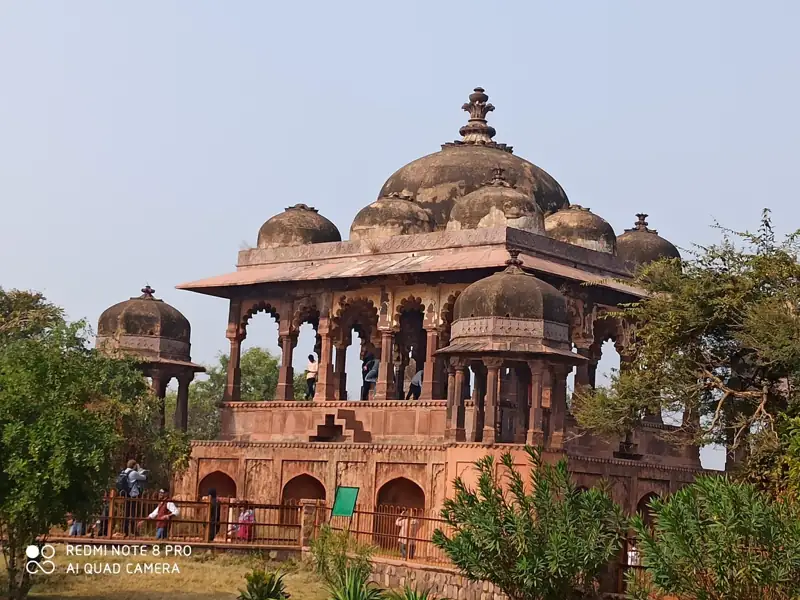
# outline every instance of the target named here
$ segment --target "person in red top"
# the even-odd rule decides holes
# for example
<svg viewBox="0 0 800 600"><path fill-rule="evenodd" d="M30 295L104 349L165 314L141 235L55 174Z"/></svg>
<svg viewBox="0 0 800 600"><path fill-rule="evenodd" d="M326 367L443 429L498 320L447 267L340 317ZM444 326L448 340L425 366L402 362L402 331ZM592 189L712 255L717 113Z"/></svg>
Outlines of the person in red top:
<svg viewBox="0 0 800 600"><path fill-rule="evenodd" d="M148 519L152 520L156 520L156 539L167 539L170 520L174 517L179 515L179 511L176 505L168 499L168 494L162 488L159 492L159 503L155 510L148 515Z"/></svg>
<svg viewBox="0 0 800 600"><path fill-rule="evenodd" d="M238 541L243 542L252 541L253 537L253 529L255 521L255 513L252 507L249 503L246 502L241 505L241 511L238 519L238 523L233 525L228 532L229 535L235 534Z"/></svg>

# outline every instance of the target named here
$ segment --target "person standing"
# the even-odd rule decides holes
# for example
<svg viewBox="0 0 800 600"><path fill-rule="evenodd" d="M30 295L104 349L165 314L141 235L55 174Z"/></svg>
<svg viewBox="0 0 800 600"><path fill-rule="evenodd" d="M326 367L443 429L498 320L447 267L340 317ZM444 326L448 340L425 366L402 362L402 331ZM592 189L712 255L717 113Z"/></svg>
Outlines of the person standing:
<svg viewBox="0 0 800 600"><path fill-rule="evenodd" d="M135 528L135 522L137 515L137 507L139 503L139 498L143 488L143 484L146 480L146 470L140 468L136 461L132 459L128 461L127 466L119 475L117 479L117 490L118 494L125 497L125 515L123 525L123 534L128 535L130 531Z"/></svg>
<svg viewBox="0 0 800 600"><path fill-rule="evenodd" d="M168 499L168 494L164 489L160 489L158 498L159 503L155 510L150 513L147 518L151 520L156 520L156 539L160 540L167 539L169 524L172 518L179 515L179 511L177 507L172 501Z"/></svg>
<svg viewBox="0 0 800 600"><path fill-rule="evenodd" d="M367 401L369 392L370 386L366 379L371 369L374 357L371 353L367 352L362 361L362 378L361 401Z"/></svg>
<svg viewBox="0 0 800 600"><path fill-rule="evenodd" d="M306 400L314 400L317 378L319 365L313 354L308 354L308 364L306 368L306 383L307 385L305 397Z"/></svg>
<svg viewBox="0 0 800 600"><path fill-rule="evenodd" d="M220 520L221 508L217 496L217 492L215 488L209 489L210 511L210 518L208 538L208 542L213 542L216 536L218 535L220 527Z"/></svg>
<svg viewBox="0 0 800 600"><path fill-rule="evenodd" d="M413 400L419 400L421 393L421 388L423 376L423 370L418 370L411 379L409 386L409 390L405 398L407 401L413 396Z"/></svg>
<svg viewBox="0 0 800 600"><path fill-rule="evenodd" d="M415 551L415 538L418 521L417 519L409 516L409 510L405 508L397 520L395 525L399 527L399 542L401 557L404 559L413 559Z"/></svg>

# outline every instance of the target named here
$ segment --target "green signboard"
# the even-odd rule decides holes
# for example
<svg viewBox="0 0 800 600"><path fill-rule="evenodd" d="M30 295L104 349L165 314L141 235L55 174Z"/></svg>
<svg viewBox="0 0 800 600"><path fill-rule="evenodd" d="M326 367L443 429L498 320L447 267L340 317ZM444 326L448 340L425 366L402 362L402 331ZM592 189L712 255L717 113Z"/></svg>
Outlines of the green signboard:
<svg viewBox="0 0 800 600"><path fill-rule="evenodd" d="M337 487L335 494L335 498L332 513L332 517L346 517L351 518L354 512L359 491L358 487Z"/></svg>

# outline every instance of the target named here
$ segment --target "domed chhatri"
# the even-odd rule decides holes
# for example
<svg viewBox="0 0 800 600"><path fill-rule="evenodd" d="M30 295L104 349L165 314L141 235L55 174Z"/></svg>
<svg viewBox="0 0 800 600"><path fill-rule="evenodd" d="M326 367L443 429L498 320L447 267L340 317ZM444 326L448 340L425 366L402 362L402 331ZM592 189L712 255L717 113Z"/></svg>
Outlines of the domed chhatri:
<svg viewBox="0 0 800 600"><path fill-rule="evenodd" d="M385 197L381 198L364 208L357 214L351 226L350 235L350 240L391 238L400 235L404 235L430 233L434 228L433 220L429 212L425 210L413 201L409 195L394 192Z"/></svg>
<svg viewBox="0 0 800 600"><path fill-rule="evenodd" d="M643 213L639 213L633 229L626 229L624 233L617 238L617 255L623 262L627 262L636 266L646 264L664 258L681 258L679 251L672 243L658 235L657 231L648 228L646 219L648 215Z"/></svg>
<svg viewBox="0 0 800 600"><path fill-rule="evenodd" d="M492 179L481 188L457 200L451 211L446 230L454 230L496 227L510 227L544 235L544 219L542 211L532 196L522 193L506 180L503 168L496 168Z"/></svg>
<svg viewBox="0 0 800 600"><path fill-rule="evenodd" d="M555 211L569 204L566 194L559 184L547 173L533 164L513 154L510 146L494 142L495 129L486 123L486 115L495 109L488 101L488 96L482 88L476 88L462 108L470 114L469 122L459 130L463 138L459 141L443 144L441 150L418 159L399 169L385 183L379 196L385 196L393 192L404 192L412 195L421 206L431 210L438 229L445 229L451 210L456 200L480 188L491 178L493 169L498 167L504 169L506 178L523 194L534 198L544 213Z"/></svg>
<svg viewBox="0 0 800 600"><path fill-rule="evenodd" d="M454 320L487 317L496 317L516 319L535 319L561 324L568 324L568 315L565 297L553 286L524 271L521 267L522 263L518 258L518 251L512 250L505 270L480 280L468 286L457 299L454 308Z"/></svg>
<svg viewBox="0 0 800 600"><path fill-rule="evenodd" d="M574 204L546 217L544 223L545 229L548 236L555 239L592 250L612 254L616 253L617 239L612 227L606 220L593 213L589 209Z"/></svg>
<svg viewBox="0 0 800 600"><path fill-rule="evenodd" d="M320 214L316 209L305 204L297 204L272 217L263 224L259 231L257 246L264 249L288 246L341 241L341 234L332 222Z"/></svg>
<svg viewBox="0 0 800 600"><path fill-rule="evenodd" d="M107 309L101 314L98 324L98 343L114 337L121 343L121 338L128 336L161 338L176 342L175 353L187 358L189 354L190 330L189 321L176 309L153 295L155 291L149 285L142 289L143 295L116 304ZM185 351L178 351L179 344L186 344Z"/></svg>

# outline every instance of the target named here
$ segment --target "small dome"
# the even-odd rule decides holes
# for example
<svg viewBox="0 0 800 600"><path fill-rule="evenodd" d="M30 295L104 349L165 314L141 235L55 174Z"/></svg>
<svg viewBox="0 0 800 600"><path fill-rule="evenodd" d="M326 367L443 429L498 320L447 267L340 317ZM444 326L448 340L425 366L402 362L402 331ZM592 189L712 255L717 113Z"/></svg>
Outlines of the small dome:
<svg viewBox="0 0 800 600"><path fill-rule="evenodd" d="M317 209L303 204L299 204L286 208L284 212L272 217L263 224L259 231L257 247L266 249L287 246L341 241L341 234L332 222L318 213Z"/></svg>
<svg viewBox="0 0 800 600"><path fill-rule="evenodd" d="M523 193L505 179L503 168L495 168L492 180L479 189L468 194L456 201L450 213L447 230L455 230L497 227L510 227L539 234L545 233L543 212L531 195Z"/></svg>
<svg viewBox="0 0 800 600"><path fill-rule="evenodd" d="M641 213L636 215L638 219L633 229L628 229L617 238L617 256L624 261L637 266L649 263L664 258L681 258L680 254L676 247L667 240L659 236L656 230L649 229L646 219L648 215Z"/></svg>
<svg viewBox="0 0 800 600"><path fill-rule="evenodd" d="M492 141L496 132L494 128L487 124L486 115L494 109L483 89L477 87L462 108L470 114L469 122L459 130L462 140L444 144L441 150L418 159L404 166L390 176L381 190L379 198L394 192L404 192L413 196L422 208L430 209L438 229L444 229L455 201L482 187L492 176L492 169L496 167L504 168L506 179L522 193L533 197L545 214L570 205L563 189L548 173L526 160L514 155L512 147Z"/></svg>
<svg viewBox="0 0 800 600"><path fill-rule="evenodd" d="M155 336L188 343L190 339L190 323L176 308L153 296L154 290L147 286L142 289L143 295L114 305L104 311L101 315L98 322L98 336L126 335L145 336Z"/></svg>
<svg viewBox="0 0 800 600"><path fill-rule="evenodd" d="M568 316L565 297L554 287L526 272L522 268L516 252L512 252L512 258L507 262L508 266L504 271L493 274L470 285L458 296L454 308L454 321L479 317L502 317L514 319L542 320L562 324L568 324Z"/></svg>
<svg viewBox="0 0 800 600"><path fill-rule="evenodd" d="M409 195L392 192L389 196L381 198L359 211L351 225L350 234L350 240L390 238L400 235L420 234L433 232L434 227L433 220L429 212L425 210L413 201Z"/></svg>
<svg viewBox="0 0 800 600"><path fill-rule="evenodd" d="M545 219L544 224L547 235L551 238L599 252L614 254L616 250L617 242L616 236L611 225L601 217L593 213L587 208L575 204L549 215Z"/></svg>

